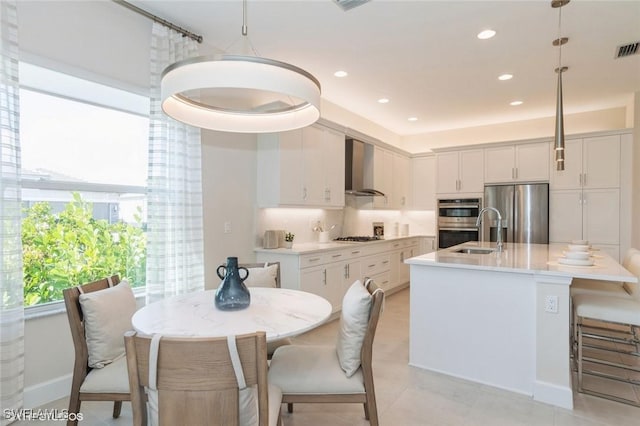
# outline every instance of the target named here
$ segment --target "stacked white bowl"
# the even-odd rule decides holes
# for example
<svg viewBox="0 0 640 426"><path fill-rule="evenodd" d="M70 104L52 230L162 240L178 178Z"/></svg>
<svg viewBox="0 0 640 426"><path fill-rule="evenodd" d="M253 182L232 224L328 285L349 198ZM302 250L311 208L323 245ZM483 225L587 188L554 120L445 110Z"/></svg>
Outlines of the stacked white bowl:
<svg viewBox="0 0 640 426"><path fill-rule="evenodd" d="M563 251L563 256L558 259L558 263L565 265L578 266L591 266L595 264L591 256L590 249L591 247L586 240L573 240L571 244L568 245L568 251Z"/></svg>

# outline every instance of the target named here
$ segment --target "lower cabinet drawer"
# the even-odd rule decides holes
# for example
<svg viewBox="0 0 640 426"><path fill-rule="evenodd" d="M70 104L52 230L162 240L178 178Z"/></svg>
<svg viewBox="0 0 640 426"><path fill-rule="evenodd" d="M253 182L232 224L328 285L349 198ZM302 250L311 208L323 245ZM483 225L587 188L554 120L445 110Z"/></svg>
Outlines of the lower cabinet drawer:
<svg viewBox="0 0 640 426"><path fill-rule="evenodd" d="M320 253L311 254L305 255L300 256L300 269L304 268L316 266L324 264L328 262L330 258L328 254Z"/></svg>
<svg viewBox="0 0 640 426"><path fill-rule="evenodd" d="M369 257L363 259L363 276L368 277L390 270L390 254L382 254Z"/></svg>

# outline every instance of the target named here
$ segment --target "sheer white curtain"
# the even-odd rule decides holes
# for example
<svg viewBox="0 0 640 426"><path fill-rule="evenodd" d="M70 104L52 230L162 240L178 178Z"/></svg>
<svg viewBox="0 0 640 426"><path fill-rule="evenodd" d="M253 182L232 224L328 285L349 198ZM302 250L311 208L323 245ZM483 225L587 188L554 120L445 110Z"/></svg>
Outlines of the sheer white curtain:
<svg viewBox="0 0 640 426"><path fill-rule="evenodd" d="M200 130L169 118L162 112L160 102L160 84L162 71L171 63L197 55L197 42L155 22L152 29L151 60L151 100L149 146L147 278L147 303L174 295L204 289L202 195Z"/></svg>
<svg viewBox="0 0 640 426"><path fill-rule="evenodd" d="M23 404L24 374L24 324L21 231L21 206L20 173L21 163L19 131L18 39L16 2L12 0L0 0L0 196L0 297L1 308L0 315L0 405L1 409L18 410ZM0 415L0 424L5 425L13 421L4 411Z"/></svg>

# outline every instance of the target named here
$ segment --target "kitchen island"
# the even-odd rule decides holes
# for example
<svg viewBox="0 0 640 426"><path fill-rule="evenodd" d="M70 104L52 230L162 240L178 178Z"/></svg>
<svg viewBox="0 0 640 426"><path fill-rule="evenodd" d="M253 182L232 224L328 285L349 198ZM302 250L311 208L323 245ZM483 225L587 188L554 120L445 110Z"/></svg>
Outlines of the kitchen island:
<svg viewBox="0 0 640 426"><path fill-rule="evenodd" d="M557 261L567 246L554 245L506 243L502 253L495 251L495 243L478 243L474 242L407 259L410 269L410 365L470 380L532 396L536 400L569 409L573 409L573 399L570 360L570 286L573 278L597 279L624 282L638 282L636 278L604 252L594 252L595 265L582 267L560 265ZM460 253L463 248L488 249L486 253Z"/></svg>

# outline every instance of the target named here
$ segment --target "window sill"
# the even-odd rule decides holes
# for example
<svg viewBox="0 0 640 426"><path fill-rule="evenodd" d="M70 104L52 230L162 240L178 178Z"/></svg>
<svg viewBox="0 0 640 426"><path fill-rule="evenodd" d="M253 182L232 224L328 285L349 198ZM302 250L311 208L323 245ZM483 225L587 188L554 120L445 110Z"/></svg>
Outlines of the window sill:
<svg viewBox="0 0 640 426"><path fill-rule="evenodd" d="M66 312L64 301L61 300L40 305L29 306L24 308L24 316L25 320L28 320L46 317ZM144 287L132 288L137 304L140 305L140 300L145 298L146 292Z"/></svg>

